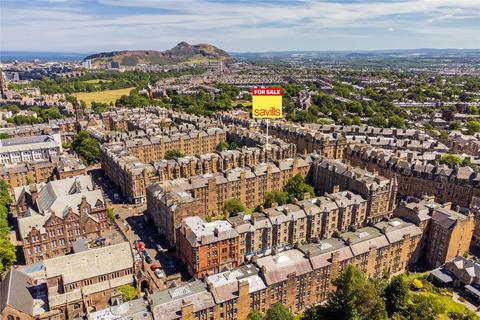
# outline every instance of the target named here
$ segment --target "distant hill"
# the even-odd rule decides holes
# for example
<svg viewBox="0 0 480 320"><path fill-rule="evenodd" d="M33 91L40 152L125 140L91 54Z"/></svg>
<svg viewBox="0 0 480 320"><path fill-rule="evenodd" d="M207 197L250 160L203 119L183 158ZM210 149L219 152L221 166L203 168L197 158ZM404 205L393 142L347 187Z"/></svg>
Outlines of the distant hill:
<svg viewBox="0 0 480 320"><path fill-rule="evenodd" d="M165 51L145 50L131 50L107 52L98 53L87 56L84 60L91 60L93 66L111 66L112 62L117 63L121 66L134 66L140 64L160 64L193 63L199 63L213 61L230 61L234 59L226 52L210 44L203 44L191 45L185 42L181 42L173 48Z"/></svg>

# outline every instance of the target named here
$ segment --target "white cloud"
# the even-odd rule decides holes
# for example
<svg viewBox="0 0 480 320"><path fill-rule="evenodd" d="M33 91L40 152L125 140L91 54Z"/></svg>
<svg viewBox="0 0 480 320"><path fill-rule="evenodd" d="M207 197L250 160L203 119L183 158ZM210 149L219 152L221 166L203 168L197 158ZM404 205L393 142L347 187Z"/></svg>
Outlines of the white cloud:
<svg viewBox="0 0 480 320"><path fill-rule="evenodd" d="M387 2L326 2L314 0L305 0L297 2L213 2L205 0L135 0L99 0L102 6L116 7L128 12L128 7L151 9L148 14L138 12L110 15L94 12L83 8L81 2L73 0L52 0L66 2L62 5L14 7L4 7L1 14L1 49L36 50L59 50L90 51L132 48L165 49L182 40L193 42L211 42L232 51L261 51L289 49L348 49L350 45L367 49L387 48L399 44L411 47L423 46L425 28L429 29L433 45L444 46L444 42L437 38L436 30L442 30L446 39L455 33L445 28L445 24L474 18L480 9L480 0L411 0ZM382 38L370 33L359 35L363 29L396 31L391 26L392 22L402 30L402 35L395 31L395 38ZM460 27L464 34L474 35L479 32L476 26ZM470 46L475 43L473 38L462 46ZM162 9L168 9L172 14L158 12ZM344 41L361 38L357 43Z"/></svg>

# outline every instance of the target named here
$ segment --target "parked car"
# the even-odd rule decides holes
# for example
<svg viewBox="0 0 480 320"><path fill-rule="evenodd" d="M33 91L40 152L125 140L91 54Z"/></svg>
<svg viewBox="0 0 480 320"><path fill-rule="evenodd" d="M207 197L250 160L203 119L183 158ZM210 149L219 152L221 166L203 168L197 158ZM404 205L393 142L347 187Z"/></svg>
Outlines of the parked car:
<svg viewBox="0 0 480 320"><path fill-rule="evenodd" d="M154 270L156 276L159 278L161 278L165 277L165 275L163 271L161 269L157 268L156 270L155 268L155 272Z"/></svg>
<svg viewBox="0 0 480 320"><path fill-rule="evenodd" d="M145 255L145 261L149 264L153 263L152 262L152 261L151 257L147 255L146 257Z"/></svg>
<svg viewBox="0 0 480 320"><path fill-rule="evenodd" d="M139 251L143 251L145 250L145 246L143 242L137 242L136 245L136 249Z"/></svg>
<svg viewBox="0 0 480 320"><path fill-rule="evenodd" d="M159 267L155 264L152 264L151 263L150 268L152 271L156 271L158 268Z"/></svg>
<svg viewBox="0 0 480 320"><path fill-rule="evenodd" d="M144 257L150 256L149 255L147 251L143 251L143 253Z"/></svg>

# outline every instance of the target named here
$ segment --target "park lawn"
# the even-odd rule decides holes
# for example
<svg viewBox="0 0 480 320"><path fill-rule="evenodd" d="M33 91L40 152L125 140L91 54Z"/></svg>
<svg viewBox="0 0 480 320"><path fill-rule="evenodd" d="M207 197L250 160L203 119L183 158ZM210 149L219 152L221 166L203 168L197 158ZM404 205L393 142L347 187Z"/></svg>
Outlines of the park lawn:
<svg viewBox="0 0 480 320"><path fill-rule="evenodd" d="M84 92L74 93L78 100L82 100L86 103L87 107L90 107L92 102L98 102L107 103L114 102L123 95L129 95L130 91L135 87L131 87L129 88L119 89L94 92Z"/></svg>
<svg viewBox="0 0 480 320"><path fill-rule="evenodd" d="M410 273L407 275L405 275L406 279L407 282L410 283L415 279L425 279L429 276L430 272L424 272L422 273Z"/></svg>
<svg viewBox="0 0 480 320"><path fill-rule="evenodd" d="M97 84L101 82L99 81L105 82L103 83L110 82L111 82L111 80L99 79L91 79L93 80L87 80L83 81L84 83Z"/></svg>

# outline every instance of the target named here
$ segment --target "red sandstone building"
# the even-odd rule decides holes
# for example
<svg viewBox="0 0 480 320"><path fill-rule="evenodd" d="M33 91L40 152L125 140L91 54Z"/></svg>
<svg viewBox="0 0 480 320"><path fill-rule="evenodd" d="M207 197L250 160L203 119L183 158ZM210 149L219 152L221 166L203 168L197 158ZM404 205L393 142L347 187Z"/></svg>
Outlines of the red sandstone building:
<svg viewBox="0 0 480 320"><path fill-rule="evenodd" d="M186 266L189 273L197 278L204 278L204 276L214 274L220 272L226 268L233 268L239 265L243 259L240 257L238 232L232 226L229 222L218 220L214 222L207 223L198 217L191 217L184 219L181 226L177 231L177 254L179 258Z"/></svg>

